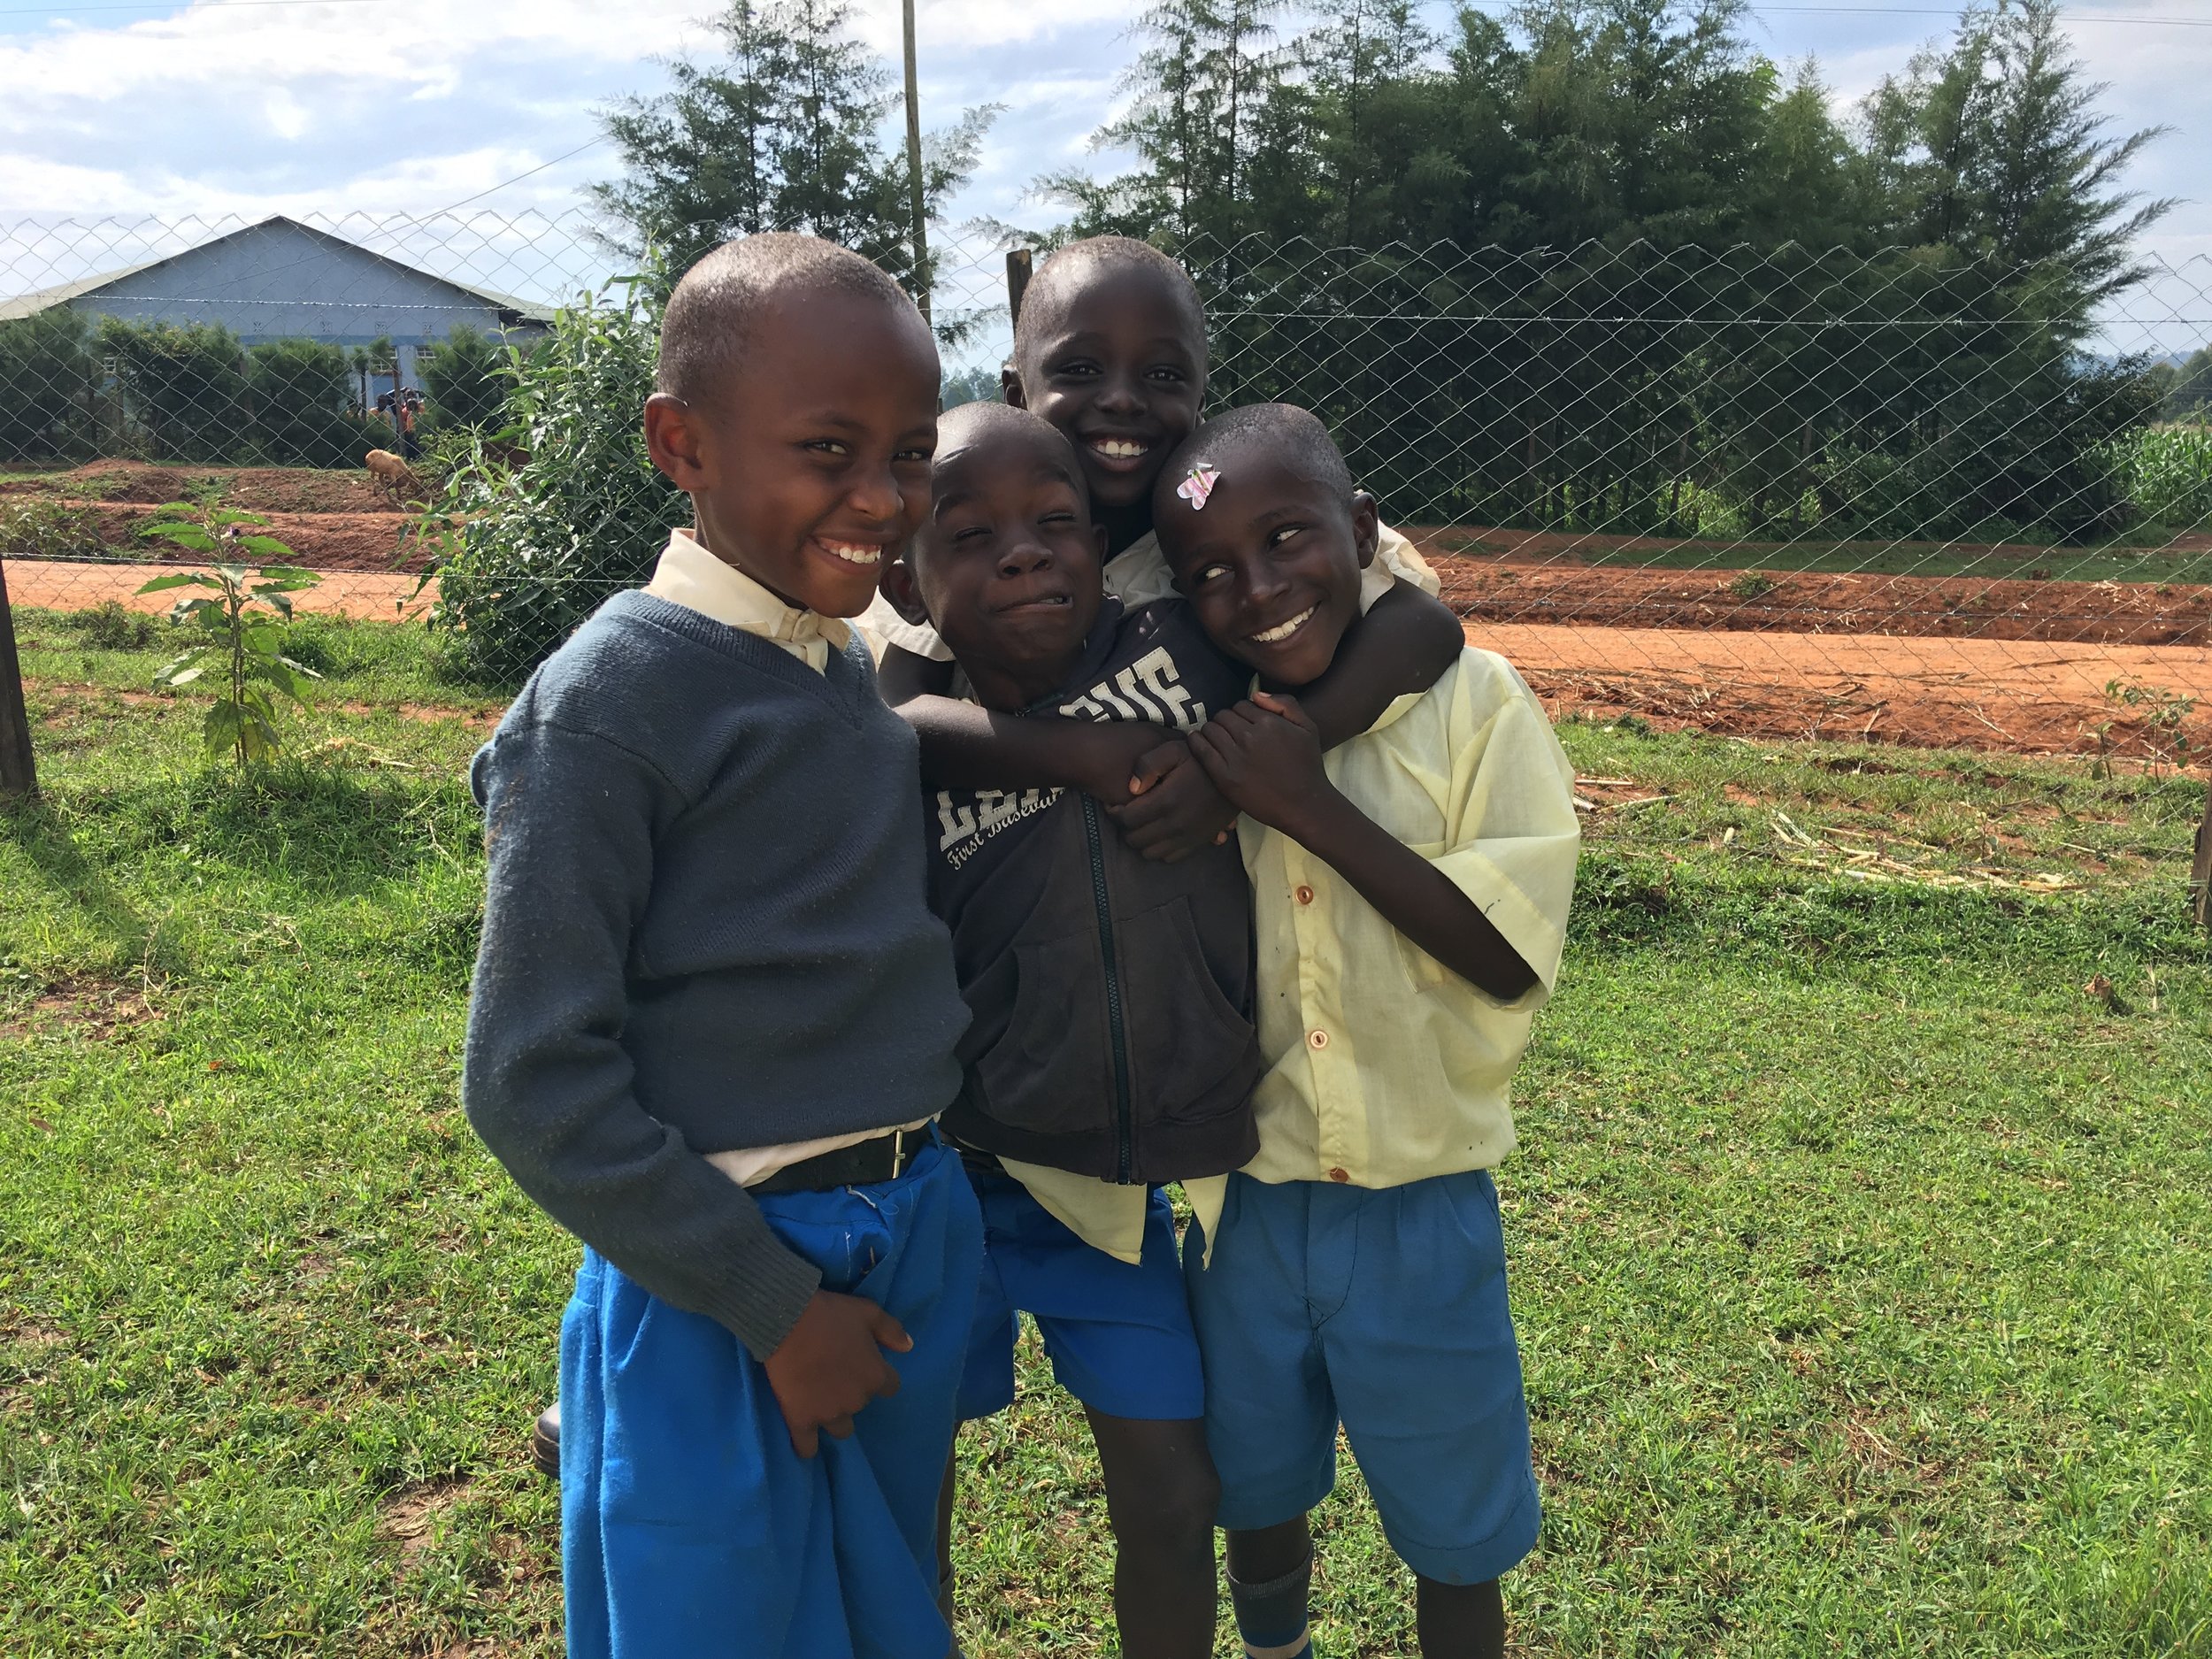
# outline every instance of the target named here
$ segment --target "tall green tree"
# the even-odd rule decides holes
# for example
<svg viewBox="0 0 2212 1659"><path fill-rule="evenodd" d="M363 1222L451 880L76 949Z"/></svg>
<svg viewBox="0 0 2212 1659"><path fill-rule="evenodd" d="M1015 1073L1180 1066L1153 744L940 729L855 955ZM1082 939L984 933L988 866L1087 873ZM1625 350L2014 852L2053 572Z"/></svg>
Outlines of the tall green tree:
<svg viewBox="0 0 2212 1659"><path fill-rule="evenodd" d="M1947 48L1917 53L1903 76L1886 78L1862 108L1864 160L1889 239L1909 245L1947 247L2003 273L2040 272L2054 314L2081 322L2098 300L2141 279L2132 250L2140 235L2175 205L2118 188L2124 169L2164 129L2150 128L2114 135L2100 106L2109 87L2089 81L2062 30L2056 0L2003 0L1967 11Z"/></svg>
<svg viewBox="0 0 2212 1659"><path fill-rule="evenodd" d="M1136 170L1102 182L1072 170L1041 180L1044 193L1073 206L1082 234L1110 232L1143 235L1158 227L1185 240L1202 233L1226 242L1251 226L1250 192L1270 103L1280 86L1290 59L1279 49L1274 19L1286 9L1287 0L1164 0L1141 16L1133 31L1145 43L1118 87L1136 95L1127 111L1094 134L1094 148L1131 148L1140 158Z"/></svg>
<svg viewBox="0 0 2212 1659"><path fill-rule="evenodd" d="M894 102L888 72L851 34L852 6L842 0L733 0L710 24L724 50L717 61L677 58L667 65L672 88L655 97L632 96L600 112L601 124L623 155L624 176L593 186L592 196L616 228L613 239L626 253L657 249L668 271L679 273L711 248L737 236L768 231L803 231L853 248L917 289L928 286L933 273L917 269L911 245L908 162L902 145L887 144L883 127ZM996 105L968 111L952 127L929 135L923 163L924 197L932 213L971 176Z"/></svg>

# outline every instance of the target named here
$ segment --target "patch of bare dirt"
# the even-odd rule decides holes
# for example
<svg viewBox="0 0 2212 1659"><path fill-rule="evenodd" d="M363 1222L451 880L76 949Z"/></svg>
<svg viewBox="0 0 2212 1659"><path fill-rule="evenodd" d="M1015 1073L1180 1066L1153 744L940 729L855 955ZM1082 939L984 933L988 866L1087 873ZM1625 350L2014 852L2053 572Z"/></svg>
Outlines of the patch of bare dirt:
<svg viewBox="0 0 2212 1659"><path fill-rule="evenodd" d="M1632 715L1662 730L1695 730L1736 737L1873 742L2034 753L2099 753L2101 740L2113 755L2170 762L2172 740L2105 696L2111 681L2131 681L2196 700L2185 730L2195 753L2212 746L2212 648L2201 646L2053 645L1997 641L1763 634L1470 622L1469 641L1502 653L1519 668L1555 718L1574 715L1603 722Z"/></svg>
<svg viewBox="0 0 2212 1659"><path fill-rule="evenodd" d="M2197 646L2212 642L2212 586L2106 581L2092 582L1809 572L1683 571L1595 566L1570 562L1460 557L1433 559L1446 602L1470 621L1719 631Z"/></svg>
<svg viewBox="0 0 2212 1659"><path fill-rule="evenodd" d="M452 1477L413 1484L395 1493L380 1505L377 1536L396 1546L403 1562L411 1560L431 1546L440 1519L470 1494L472 1484L464 1478Z"/></svg>
<svg viewBox="0 0 2212 1659"><path fill-rule="evenodd" d="M0 1037L19 1038L58 1026L76 1031L99 1041L111 1037L119 1030L161 1020L163 1013L148 1001L144 986L73 975L52 982L11 1018L0 1022Z"/></svg>
<svg viewBox="0 0 2212 1659"><path fill-rule="evenodd" d="M105 459L68 470L0 481L0 494L34 494L76 503L159 504L185 498L190 491L211 483L221 486L223 504L257 512L314 513L396 512L398 509L389 490L376 483L365 471L278 467L170 467L134 461Z"/></svg>

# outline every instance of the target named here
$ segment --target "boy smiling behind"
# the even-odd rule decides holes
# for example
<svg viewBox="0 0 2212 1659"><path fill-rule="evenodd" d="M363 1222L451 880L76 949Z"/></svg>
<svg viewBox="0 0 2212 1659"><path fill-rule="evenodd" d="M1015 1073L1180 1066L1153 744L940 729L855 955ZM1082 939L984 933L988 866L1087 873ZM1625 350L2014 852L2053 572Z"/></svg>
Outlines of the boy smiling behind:
<svg viewBox="0 0 2212 1659"><path fill-rule="evenodd" d="M1067 435L1079 461L1094 519L1106 532L1105 591L1133 609L1175 593L1154 531L1156 488L1170 455L1196 425L1208 383L1208 341L1201 298L1187 271L1146 242L1110 235L1072 242L1048 257L1024 297L1002 390L1006 403L1032 410ZM879 603L867 622L885 641L884 693L922 732L926 765L938 780L981 785L1070 785L1110 804L1131 846L1155 857L1179 857L1223 834L1235 814L1212 788L1179 737L1133 726L1047 718L1020 723L941 695L949 687L949 654L934 629ZM1437 580L1402 536L1379 532L1379 556L1360 597L1365 618L1335 672L1310 693L1315 718L1332 743L1365 728L1395 695L1425 687L1454 659L1463 640L1458 620L1436 597ZM1132 799L1133 775L1145 787Z"/></svg>
<svg viewBox="0 0 2212 1659"><path fill-rule="evenodd" d="M532 675L472 772L486 816L489 882L466 1041L463 1095L472 1124L526 1193L587 1246L561 1338L564 1582L569 1654L944 1659L951 1638L935 1607L934 1512L979 1263L979 1218L961 1165L927 1126L960 1086L955 1046L966 1022L945 931L926 908L914 739L876 695L869 658L846 626L927 510L940 368L928 327L897 286L864 259L813 238L768 234L719 248L688 271L670 298L645 434L653 462L691 497L696 528L674 532L648 588L612 597Z"/></svg>
<svg viewBox="0 0 2212 1659"><path fill-rule="evenodd" d="M1186 1244L1185 1266L1205 1366L1208 1440L1220 1473L1233 1602L1248 1655L1304 1656L1312 1552L1306 1513L1332 1489L1339 1421L1372 1492L1387 1538L1417 1576L1417 1634L1427 1659L1502 1654L1505 1620L1496 1578L1534 1546L1539 1510L1492 1170L1514 1145L1508 1084L1558 968L1578 844L1570 767L1537 701L1502 657L1469 647L1428 692L1399 699L1370 731L1327 753L1291 695L1326 673L1357 613L1360 570L1373 557L1378 518L1318 419L1279 403L1229 411L1183 446L1169 476L1207 467L1217 482L1196 503L1159 489L1161 541L1179 582L1216 645L1250 666L1265 689L1190 739L1198 764L1246 816L1239 829L1255 895L1261 1048L1270 1069L1255 1093L1260 1152L1220 1190L1193 1192L1203 1245Z"/></svg>
<svg viewBox="0 0 2212 1659"><path fill-rule="evenodd" d="M1090 798L1071 791L936 791L929 828L931 902L951 926L958 975L975 1017L960 1050L969 1082L944 1124L966 1153L985 1217L986 1263L960 1397L963 1419L988 1416L1012 1402L1016 1311L1035 1318L1060 1381L1084 1403L1100 1456L1117 1549L1115 1601L1123 1652L1132 1659L1203 1659L1211 1653L1217 1597L1211 1523L1218 1489L1204 1449L1202 1379L1163 1182L1226 1174L1256 1150L1249 1098L1261 1065L1251 1018L1250 894L1234 847L1208 845L1175 864L1146 860L1124 846ZM1187 606L1170 599L1126 611L1100 588L1101 533L1091 522L1077 456L1064 435L1035 415L1001 405L966 404L941 419L932 512L889 585L939 628L983 706L1014 718L1145 722L1192 731L1240 695L1247 673L1212 649Z"/></svg>

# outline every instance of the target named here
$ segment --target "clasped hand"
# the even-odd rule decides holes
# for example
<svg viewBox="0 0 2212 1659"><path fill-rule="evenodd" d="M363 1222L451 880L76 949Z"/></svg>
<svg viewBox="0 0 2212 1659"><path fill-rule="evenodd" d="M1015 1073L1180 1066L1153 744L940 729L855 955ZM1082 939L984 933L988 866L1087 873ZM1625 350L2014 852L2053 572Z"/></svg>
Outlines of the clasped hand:
<svg viewBox="0 0 2212 1659"><path fill-rule="evenodd" d="M1294 697L1263 691L1217 714L1189 740L1191 753L1214 787L1241 813L1296 838L1299 826L1334 790L1323 767L1323 749L1317 727Z"/></svg>

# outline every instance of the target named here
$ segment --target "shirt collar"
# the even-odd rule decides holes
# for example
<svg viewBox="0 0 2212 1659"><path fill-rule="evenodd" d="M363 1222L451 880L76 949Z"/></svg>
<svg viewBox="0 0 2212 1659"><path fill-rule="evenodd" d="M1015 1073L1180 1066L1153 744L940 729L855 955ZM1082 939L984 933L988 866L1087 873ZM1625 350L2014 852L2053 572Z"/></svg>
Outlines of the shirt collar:
<svg viewBox="0 0 2212 1659"><path fill-rule="evenodd" d="M771 641L804 643L819 639L832 650L842 652L852 635L846 621L788 604L763 584L705 549L688 528L673 528L645 591L728 626Z"/></svg>

